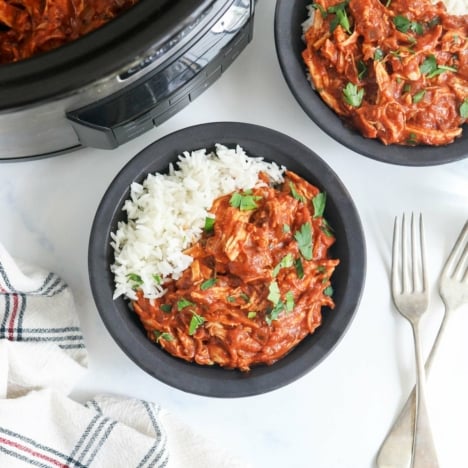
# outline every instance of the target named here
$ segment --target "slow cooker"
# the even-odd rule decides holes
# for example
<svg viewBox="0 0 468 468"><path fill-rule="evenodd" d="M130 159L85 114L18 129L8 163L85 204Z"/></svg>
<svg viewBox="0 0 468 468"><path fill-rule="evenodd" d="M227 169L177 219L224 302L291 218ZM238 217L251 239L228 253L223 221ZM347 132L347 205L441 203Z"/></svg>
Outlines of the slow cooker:
<svg viewBox="0 0 468 468"><path fill-rule="evenodd" d="M221 75L250 41L252 37L255 0L142 0L125 13L97 30L73 42L46 53L18 62L0 66L0 160L26 159L56 155L83 147L112 149L162 123L191 102Z"/></svg>

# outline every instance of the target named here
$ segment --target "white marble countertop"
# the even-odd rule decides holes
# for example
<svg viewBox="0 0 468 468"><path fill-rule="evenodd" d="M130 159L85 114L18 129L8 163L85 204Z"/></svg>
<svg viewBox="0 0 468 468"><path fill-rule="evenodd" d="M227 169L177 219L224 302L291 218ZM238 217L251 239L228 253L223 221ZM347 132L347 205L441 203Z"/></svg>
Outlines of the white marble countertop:
<svg viewBox="0 0 468 468"><path fill-rule="evenodd" d="M414 382L415 370L410 326L393 308L389 290L390 249L394 216L404 211L422 212L425 219L431 290L431 310L422 325L424 350L429 350L444 310L436 288L438 275L455 239L468 217L468 159L447 165L423 168L400 167L381 163L356 154L332 140L307 118L290 93L281 74L275 52L273 34L274 1L261 1L257 6L254 40L222 77L192 104L161 126L112 152L85 149L63 156L35 161L0 164L0 241L13 254L57 273L70 285L74 293L90 357L90 371L71 396L81 401L97 393L110 392L156 401L259 468L301 467L340 468L373 467L378 448ZM175 130L203 122L226 120L251 122L282 131L308 146L329 163L347 187L361 216L368 249L367 279L358 312L346 335L328 358L307 375L290 385L263 395L237 399L219 399L196 396L172 388L152 378L130 361L110 337L99 317L91 295L87 272L87 248L91 224L98 204L109 183L125 163L149 143ZM442 468L466 467L466 424L468 417L468 312L465 308L455 315L428 383L429 408Z"/></svg>

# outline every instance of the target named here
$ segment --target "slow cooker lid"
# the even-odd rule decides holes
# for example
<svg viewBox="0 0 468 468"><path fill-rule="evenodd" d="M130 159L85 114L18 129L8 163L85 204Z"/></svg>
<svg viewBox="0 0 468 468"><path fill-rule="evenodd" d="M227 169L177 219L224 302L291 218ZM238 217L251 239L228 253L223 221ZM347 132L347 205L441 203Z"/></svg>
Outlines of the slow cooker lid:
<svg viewBox="0 0 468 468"><path fill-rule="evenodd" d="M23 61L0 66L0 110L22 107L76 90L103 77L111 75L121 70L150 47L162 45L172 37L195 21L215 0L141 0L135 6L117 18L89 34L61 47Z"/></svg>

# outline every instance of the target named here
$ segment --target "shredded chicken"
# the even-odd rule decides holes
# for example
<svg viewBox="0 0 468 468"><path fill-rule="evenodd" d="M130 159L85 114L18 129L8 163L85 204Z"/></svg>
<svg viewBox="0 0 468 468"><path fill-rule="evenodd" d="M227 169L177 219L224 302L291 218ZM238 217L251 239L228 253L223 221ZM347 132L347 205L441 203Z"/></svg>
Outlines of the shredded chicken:
<svg viewBox="0 0 468 468"><path fill-rule="evenodd" d="M50 50L72 41L102 26L135 4L139 0L0 0L0 64L19 61L30 57L36 54Z"/></svg>
<svg viewBox="0 0 468 468"><path fill-rule="evenodd" d="M315 12L312 23L305 33L306 48L303 52L303 58L308 68L314 87L326 103L346 122L358 130L366 137L379 139L385 144L420 145L444 145L452 142L462 134L462 127L468 119L468 15L455 16L448 14L442 1L432 5L431 0L317 0L313 5Z"/></svg>
<svg viewBox="0 0 468 468"><path fill-rule="evenodd" d="M247 193L230 194L216 199L210 211L215 215L214 230L204 233L200 241L193 245L187 253L193 257L193 263L177 281L171 281L164 296L153 301L146 299L140 290L132 306L140 318L151 340L158 343L174 356L203 365L216 365L248 371L254 364L272 364L287 353L322 323L322 307L334 308L330 278L340 260L328 258L328 249L336 240L323 215L326 195L292 172L287 172L283 186L275 189L266 184ZM242 208L234 202L241 197L250 206Z"/></svg>

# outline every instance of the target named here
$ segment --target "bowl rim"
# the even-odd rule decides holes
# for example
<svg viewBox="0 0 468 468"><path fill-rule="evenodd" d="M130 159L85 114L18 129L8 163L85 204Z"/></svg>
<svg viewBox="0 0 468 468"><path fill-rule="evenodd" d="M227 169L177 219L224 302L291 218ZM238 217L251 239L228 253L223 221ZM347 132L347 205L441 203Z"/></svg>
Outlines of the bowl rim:
<svg viewBox="0 0 468 468"><path fill-rule="evenodd" d="M90 232L88 252L88 272L92 294L99 314L107 330L117 344L131 360L146 372L162 382L183 391L205 396L222 397L244 397L268 392L291 383L301 377L319 364L337 345L348 329L357 311L364 285L366 272L366 248L364 234L357 210L346 188L328 164L303 144L280 132L257 125L235 122L212 122L179 130L156 141L142 150L127 163L115 177L107 189L97 209ZM118 219L124 218L121 209L123 202L127 199L130 185L134 181L141 182L147 174L162 171L184 151L213 147L217 142L230 147L238 144L251 156L265 156L265 160L287 159L293 153L298 167L320 179L327 190L327 199L334 207L344 236L341 246L349 257L348 274L341 273L343 280L335 310L327 316L328 329L320 327L283 358L271 366L257 366L248 373L189 363L174 357L151 342L145 335L142 340L142 327L135 315L133 316L124 298L112 299L113 279L109 266L113 252L110 246L110 235ZM271 151L271 159L265 154L259 154L259 148Z"/></svg>
<svg viewBox="0 0 468 468"><path fill-rule="evenodd" d="M428 166L439 165L454 162L468 157L468 125L464 125L462 136L447 146L417 146L413 147L397 145L385 145L378 140L365 138L356 131L346 126L336 113L326 105L317 92L313 90L307 76L306 69L299 51L299 46L302 35L301 24L307 17L307 5L312 4L311 0L277 0L274 21L274 32L276 53L283 76L292 94L302 109L319 128L339 143L359 154L384 163L407 166Z"/></svg>

